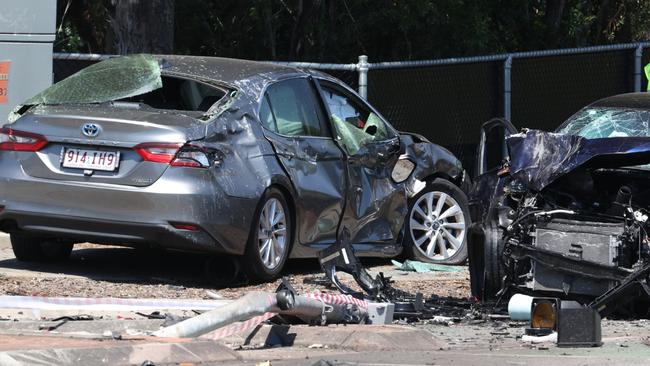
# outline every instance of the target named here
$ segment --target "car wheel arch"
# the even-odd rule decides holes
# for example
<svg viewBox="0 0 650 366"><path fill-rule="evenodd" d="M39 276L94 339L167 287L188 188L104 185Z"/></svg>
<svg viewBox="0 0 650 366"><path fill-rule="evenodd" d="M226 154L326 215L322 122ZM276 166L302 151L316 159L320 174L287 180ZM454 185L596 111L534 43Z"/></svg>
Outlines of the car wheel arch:
<svg viewBox="0 0 650 366"><path fill-rule="evenodd" d="M283 177L274 177L271 182L264 191L265 192L271 189L277 189L284 197L288 206L291 221L293 224L291 236L291 241L295 242L298 232L298 228L300 224L298 221L297 208L295 198L295 192L291 184L287 182L289 178ZM258 204L259 206L264 195L263 193ZM294 248L290 248L291 251Z"/></svg>
<svg viewBox="0 0 650 366"><path fill-rule="evenodd" d="M458 181L462 178L455 179L450 175L442 171L438 171L427 176L421 179L417 178L416 179L428 185L433 184L437 180L442 180L447 181L453 184L459 188L461 188L460 182ZM409 190L409 199L413 198L420 191Z"/></svg>

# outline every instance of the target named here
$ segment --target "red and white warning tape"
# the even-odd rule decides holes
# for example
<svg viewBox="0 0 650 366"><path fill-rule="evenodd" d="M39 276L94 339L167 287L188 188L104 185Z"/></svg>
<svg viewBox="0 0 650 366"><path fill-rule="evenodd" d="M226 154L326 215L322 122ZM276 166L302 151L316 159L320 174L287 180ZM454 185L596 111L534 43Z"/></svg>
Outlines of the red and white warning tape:
<svg viewBox="0 0 650 366"><path fill-rule="evenodd" d="M350 295L336 295L325 293L320 292L316 292L305 295L307 297L319 300L324 302L328 304L338 304L336 305L345 304L353 304L365 309L369 308L368 307L368 302L364 300L358 299Z"/></svg>
<svg viewBox="0 0 650 366"><path fill-rule="evenodd" d="M201 337L215 340L222 339L254 328L278 314L272 312L268 312L262 315L257 316L245 321L234 323L224 327L215 330ZM319 292L303 295L306 297L319 300L326 304L335 304L339 305L344 304L353 304L365 309L368 309L368 301L358 299L348 295L335 295Z"/></svg>

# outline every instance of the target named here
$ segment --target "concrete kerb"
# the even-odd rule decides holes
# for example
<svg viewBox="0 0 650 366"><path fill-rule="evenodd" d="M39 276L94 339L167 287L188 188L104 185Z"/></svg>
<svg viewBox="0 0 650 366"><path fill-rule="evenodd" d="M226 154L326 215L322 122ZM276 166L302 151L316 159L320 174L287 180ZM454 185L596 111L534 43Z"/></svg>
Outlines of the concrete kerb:
<svg viewBox="0 0 650 366"><path fill-rule="evenodd" d="M294 326L262 325L252 330L222 339L221 342L233 348L293 347L338 349L358 352L363 351L380 350L423 351L444 349L448 347L446 343L438 339L427 330L410 327L391 325L334 325L319 327L300 325Z"/></svg>
<svg viewBox="0 0 650 366"><path fill-rule="evenodd" d="M148 360L155 364L203 363L233 361L240 361L241 357L230 349L213 341L199 340L180 340L176 342L163 342L159 339L155 339L156 342L148 343L149 338L140 343L124 345L125 341L109 344L98 339L95 346L86 345L81 347L38 349L0 352L0 365L49 364L66 365L94 365L99 364L118 365L136 365Z"/></svg>
<svg viewBox="0 0 650 366"><path fill-rule="evenodd" d="M60 332L37 331L39 322L32 322L13 329L4 329L0 335L0 364L5 365L42 363L47 364L54 362L61 365L96 364L101 363L115 365L140 364L147 359L155 363L206 362L241 361L241 356L232 350L283 347L294 350L334 350L360 352L369 351L425 351L447 349L447 345L426 330L403 326L343 325L316 327L303 325L289 326L262 325L248 332L217 341L199 338L189 339L164 339L145 336L102 337L88 332L95 333L101 330L113 330L117 336L121 330L141 328L143 332L150 331L160 325L161 321L101 321L73 322L59 328ZM54 343L60 348L52 348Z"/></svg>

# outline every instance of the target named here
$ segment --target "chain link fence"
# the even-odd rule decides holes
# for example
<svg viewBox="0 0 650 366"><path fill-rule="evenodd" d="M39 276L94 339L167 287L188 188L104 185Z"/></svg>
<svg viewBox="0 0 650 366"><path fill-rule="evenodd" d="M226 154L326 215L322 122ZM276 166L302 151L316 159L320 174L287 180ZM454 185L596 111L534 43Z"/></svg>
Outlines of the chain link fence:
<svg viewBox="0 0 650 366"><path fill-rule="evenodd" d="M399 130L418 133L451 150L463 163L469 172L473 172L476 149L481 125L493 117L506 117L517 127L552 130L580 108L600 98L621 93L645 90L648 81L642 73L642 66L650 62L650 43L635 43L572 49L541 51L452 59L403 62L368 63L363 55L356 64L284 63L291 66L316 69L331 74L356 89L365 97ZM93 63L111 56L82 54L54 54L54 80L58 81Z"/></svg>

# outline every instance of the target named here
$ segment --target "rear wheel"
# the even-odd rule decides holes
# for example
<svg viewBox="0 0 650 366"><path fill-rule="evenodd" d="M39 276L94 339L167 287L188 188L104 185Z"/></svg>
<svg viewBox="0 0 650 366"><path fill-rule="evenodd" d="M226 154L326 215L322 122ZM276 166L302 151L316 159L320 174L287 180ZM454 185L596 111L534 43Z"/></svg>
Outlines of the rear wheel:
<svg viewBox="0 0 650 366"><path fill-rule="evenodd" d="M462 264L467 258L467 229L470 223L470 216L466 197L464 193L452 183L442 179L438 179L430 183L410 201L405 231L405 253L412 259L431 263L444 264Z"/></svg>
<svg viewBox="0 0 650 366"><path fill-rule="evenodd" d="M55 261L68 259L73 248L73 243L61 241L54 239L45 239L41 237L33 236L25 234L11 233L10 238L13 252L17 260L22 261Z"/></svg>
<svg viewBox="0 0 650 366"><path fill-rule="evenodd" d="M251 279L261 281L269 281L279 277L291 249L293 224L288 205L282 193L274 188L270 188L264 194L257 209L248 242L244 260L244 264L247 273Z"/></svg>

